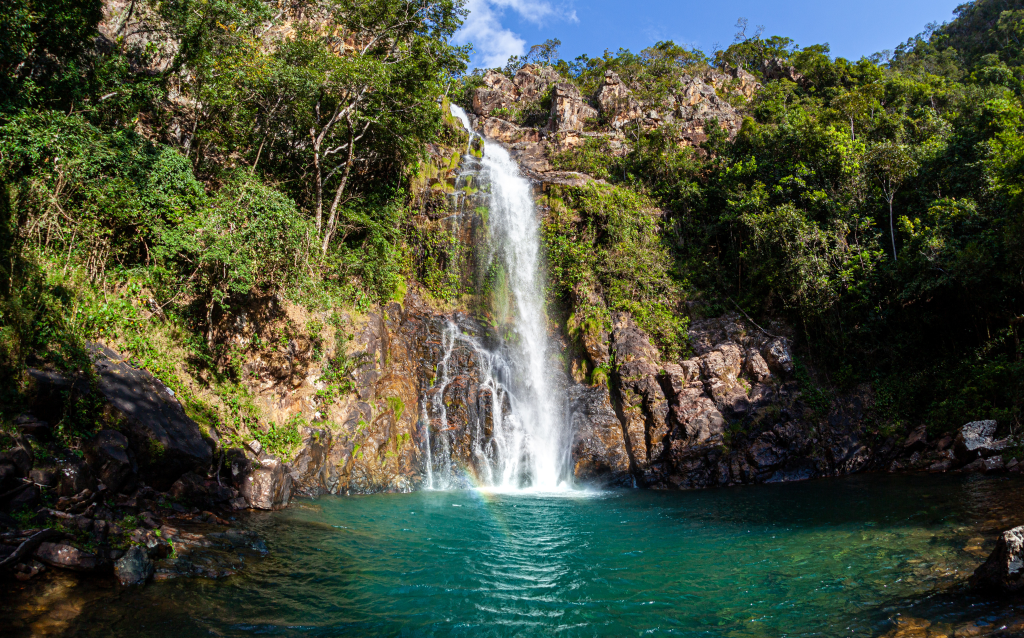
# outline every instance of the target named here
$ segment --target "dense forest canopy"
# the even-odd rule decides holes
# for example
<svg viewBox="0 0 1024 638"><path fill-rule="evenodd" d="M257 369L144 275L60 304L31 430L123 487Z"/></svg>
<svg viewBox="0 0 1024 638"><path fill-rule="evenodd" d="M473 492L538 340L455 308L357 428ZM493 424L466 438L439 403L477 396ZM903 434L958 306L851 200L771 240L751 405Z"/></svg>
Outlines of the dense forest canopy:
<svg viewBox="0 0 1024 638"><path fill-rule="evenodd" d="M215 318L233 313L251 293L278 293L320 305L365 307L391 298L413 278L446 300L453 280L433 271L452 266L414 247L423 240L410 225L410 179L430 143L452 141L442 102L466 100L482 76L465 73L469 49L450 44L466 13L463 0L175 0L130 2L111 20L100 0L11 0L0 17L0 332L7 406L18 404L17 380L28 360L71 370L80 368L83 341L114 330L140 353L152 352L139 319L140 303L167 315L217 388L238 388L229 347L214 340ZM551 302L579 320L587 312L581 281L603 296L606 306L636 314L670 357L686 350L686 316L740 310L757 319L777 318L797 328L802 355L828 389L872 382L892 427L924 421L942 429L974 417L1017 423L1024 394L1020 336L1024 307L1024 4L1019 0L981 0L958 7L954 21L935 26L884 54L853 61L832 57L827 44L805 45L746 29L727 49L707 53L664 42L636 54L626 50L562 61L552 39L502 70L510 75L527 63L546 64L591 96L607 71L616 71L644 105L658 107L685 79L710 69L744 67L764 86L749 98L722 94L745 115L736 138L714 129L699 147L678 144L670 123L655 130L627 129L628 153L609 153L599 139L550 159L561 168L583 172L606 183L564 190L545 229Z"/></svg>

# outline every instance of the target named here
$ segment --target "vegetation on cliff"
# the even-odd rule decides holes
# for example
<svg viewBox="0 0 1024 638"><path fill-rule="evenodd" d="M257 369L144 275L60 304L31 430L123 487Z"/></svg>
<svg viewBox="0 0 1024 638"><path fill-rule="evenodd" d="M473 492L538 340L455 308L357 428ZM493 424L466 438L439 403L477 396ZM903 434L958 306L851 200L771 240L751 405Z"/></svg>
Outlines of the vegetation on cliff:
<svg viewBox="0 0 1024 638"><path fill-rule="evenodd" d="M446 169L466 143L442 105L447 98L467 105L483 74L464 76L467 50L449 44L465 12L461 0L314 0L288 5L249 0L119 3L16 0L0 19L0 339L5 419L17 414L26 364L83 371L84 341L102 338L123 348L175 390L195 419L241 433L262 416L245 389L240 360L265 343L229 341L223 334L255 300L276 295L312 307L365 309L403 295L414 279L446 304L457 304L473 285L457 271L468 258L457 236L411 218L446 204L437 156ZM1024 258L1024 9L1020 3L977 0L958 9L957 19L898 46L894 53L853 61L830 57L828 45L798 46L787 38L742 35L728 49L707 53L664 42L637 54L627 51L559 61L554 40L501 70L510 79L527 63L538 64L588 97L605 86L612 71L631 97L585 122L588 135L547 158L557 170L583 172L604 183L552 185L543 199L551 301L565 310L570 335L607 330L611 311L628 311L670 360L686 352L690 312L711 316L739 308L756 319L779 318L799 328L801 351L822 371L821 382L837 390L872 381L888 419L897 426L926 421L940 430L974 417L1016 424L1024 394L1020 339ZM645 124L647 114L682 108L681 86L700 74L733 72L707 96L740 115L693 132L682 119ZM326 394L344 391L351 362L325 345L346 337L336 317L312 331L313 350L335 377ZM519 126L543 126L563 95L559 84L496 113ZM260 431L267 441L294 441L294 434ZM198 380L209 392L188 392L182 374Z"/></svg>
<svg viewBox="0 0 1024 638"><path fill-rule="evenodd" d="M553 65L589 96L613 70L630 89L636 112L658 112L629 121L615 137L607 111L584 125L579 142L551 147L554 167L589 174L610 184L563 189L560 199L574 214L552 214L549 226L554 294L572 306L594 305L571 291L592 272L608 307L658 314L659 303L679 317L685 300L707 317L740 308L755 318L780 318L799 328L803 352L822 372L820 382L836 391L872 381L887 419L899 427L923 421L943 430L976 415L1012 426L1019 422L1024 378L1020 340L1024 254L1024 57L1024 11L1021 4L981 0L959 7L955 21L930 29L889 52L856 61L830 57L828 44L801 47L787 38L738 35L734 45L710 55L665 42L635 54L626 50ZM687 139L686 122L664 116L678 110L680 87L692 78L738 67L750 72L762 87L745 95L738 80L716 84L716 93L743 117L737 131L710 120L702 140ZM623 193L645 200L626 209L657 208L647 224L622 237L603 225ZM686 345L673 341L667 321L644 324L666 353ZM618 249L630 254L628 273L610 271L606 259ZM616 285L639 278L651 283L625 293Z"/></svg>

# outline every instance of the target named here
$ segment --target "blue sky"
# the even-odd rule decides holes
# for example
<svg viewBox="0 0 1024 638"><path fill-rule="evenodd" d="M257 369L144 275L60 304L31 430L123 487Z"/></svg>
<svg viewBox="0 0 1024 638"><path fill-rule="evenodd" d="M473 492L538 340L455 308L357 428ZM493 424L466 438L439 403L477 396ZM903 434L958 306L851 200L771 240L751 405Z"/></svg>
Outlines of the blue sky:
<svg viewBox="0 0 1024 638"><path fill-rule="evenodd" d="M773 2L752 0L466 0L471 13L456 38L458 43L473 42L475 49L471 66L503 66L510 54L522 54L531 45L556 37L563 42L559 57L571 59L583 53L596 57L606 49L628 48L636 52L660 40L672 39L681 44L694 45L710 52L716 43L724 48L734 40L736 19L743 17L749 19L748 35L758 25L764 25L766 35L785 35L802 45L829 42L833 55L854 59L895 46L923 30L927 22L948 22L953 16L953 9L967 0L784 0Z"/></svg>

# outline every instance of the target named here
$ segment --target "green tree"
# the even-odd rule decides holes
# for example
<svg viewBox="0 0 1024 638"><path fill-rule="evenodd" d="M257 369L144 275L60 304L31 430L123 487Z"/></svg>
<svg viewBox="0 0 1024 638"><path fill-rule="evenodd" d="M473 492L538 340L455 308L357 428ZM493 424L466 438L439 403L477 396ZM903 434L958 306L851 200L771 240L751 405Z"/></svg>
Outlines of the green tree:
<svg viewBox="0 0 1024 638"><path fill-rule="evenodd" d="M867 162L870 171L882 190L889 209L889 220L893 254L893 260L897 261L893 204L896 194L905 181L917 172L917 166L906 146L893 142L887 141L876 145L870 149Z"/></svg>

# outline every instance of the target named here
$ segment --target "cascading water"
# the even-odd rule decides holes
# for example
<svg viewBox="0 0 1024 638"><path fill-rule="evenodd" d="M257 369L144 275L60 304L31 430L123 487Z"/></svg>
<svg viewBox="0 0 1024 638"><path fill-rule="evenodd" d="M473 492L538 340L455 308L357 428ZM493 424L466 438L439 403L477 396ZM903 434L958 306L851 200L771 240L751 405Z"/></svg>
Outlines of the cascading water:
<svg viewBox="0 0 1024 638"><path fill-rule="evenodd" d="M477 423L473 453L475 480L491 488L548 491L564 488L568 479L568 445L563 425L563 410L548 377L548 346L540 258L540 230L532 198L532 188L506 150L496 143L487 143L473 182L489 189L488 208L489 241L486 266L501 273L508 297L509 333L496 347L486 348L479 339L462 333L451 323L445 333L445 353L438 365L435 400L428 406L443 431L448 430L447 411L440 398L450 380L448 366L454 339L462 341L474 349L481 370L480 391L490 397L488 433ZM443 436L428 436L428 487L445 488L459 483L445 473L451 473L448 444ZM462 109L452 105L452 113L474 137L468 116Z"/></svg>

